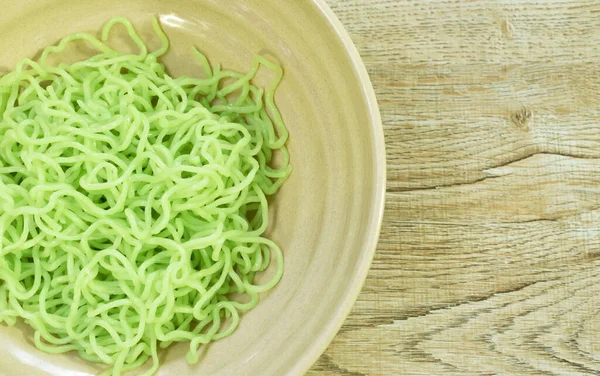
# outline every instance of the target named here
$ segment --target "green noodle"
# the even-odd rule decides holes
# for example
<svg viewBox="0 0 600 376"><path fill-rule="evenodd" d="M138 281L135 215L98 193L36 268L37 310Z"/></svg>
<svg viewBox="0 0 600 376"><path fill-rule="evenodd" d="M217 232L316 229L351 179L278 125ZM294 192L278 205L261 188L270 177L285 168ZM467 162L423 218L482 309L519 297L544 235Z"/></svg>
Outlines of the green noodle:
<svg viewBox="0 0 600 376"><path fill-rule="evenodd" d="M24 58L13 71L0 78L0 321L12 325L21 318L33 328L35 346L51 354L75 351L84 359L109 365L107 372L115 376L141 367L152 360L144 375L154 374L159 366L158 350L176 342L189 342L188 362L198 362L198 347L231 334L239 324L240 313L256 307L260 293L275 287L283 272L283 259L279 246L263 236L268 224L268 196L275 193L291 172L286 144L288 134L274 101L274 92L282 78L282 68L257 56L249 73L244 75L212 66L198 50L193 51L206 77L170 77L158 59L168 50L168 40L155 18L152 25L163 46L151 53L128 20L115 17L104 26L100 40L83 32L66 37L55 46L46 48L37 62ZM96 56L69 64L51 65L48 60L74 43L86 43L99 51ZM120 53L105 43L116 25L123 25L140 53ZM277 76L265 91L251 82L262 66ZM257 284L254 278L274 263L275 274L265 284ZM278 168L272 162L275 153L280 154Z"/></svg>

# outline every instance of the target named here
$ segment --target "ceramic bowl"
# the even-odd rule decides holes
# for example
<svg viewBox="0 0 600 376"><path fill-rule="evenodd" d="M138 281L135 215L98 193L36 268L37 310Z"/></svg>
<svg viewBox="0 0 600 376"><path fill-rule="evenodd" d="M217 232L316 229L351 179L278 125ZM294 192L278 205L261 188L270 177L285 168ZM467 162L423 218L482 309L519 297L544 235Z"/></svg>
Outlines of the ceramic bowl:
<svg viewBox="0 0 600 376"><path fill-rule="evenodd" d="M200 70L188 51L195 45L211 59L229 69L247 71L255 54L262 54L282 63L286 75L275 98L290 131L289 147L295 172L272 201L269 236L281 246L285 255L285 274L278 287L261 297L259 306L243 316L240 326L234 334L205 348L198 364L190 367L185 360L186 344L175 345L162 353L159 375L264 376L303 375L327 347L348 314L364 282L376 245L382 216L385 185L385 157L382 126L373 90L366 71L350 38L323 0L225 0L21 0L3 2L0 22L0 71L10 70L22 57L33 57L43 48L74 32L83 31L97 33L107 20L115 16L128 16L151 47L159 43L153 35L150 18L157 14L172 43L171 49L164 62L172 75L196 75ZM24 325L13 327L0 326L0 376L38 375L79 376L100 374L102 368L82 360L73 354L51 355L37 350L32 343L32 331Z"/></svg>

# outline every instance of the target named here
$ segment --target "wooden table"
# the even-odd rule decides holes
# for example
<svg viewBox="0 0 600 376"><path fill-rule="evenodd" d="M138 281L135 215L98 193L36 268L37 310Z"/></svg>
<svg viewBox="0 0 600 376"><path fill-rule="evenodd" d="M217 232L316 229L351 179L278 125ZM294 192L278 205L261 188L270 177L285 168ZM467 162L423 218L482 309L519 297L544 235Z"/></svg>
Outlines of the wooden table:
<svg viewBox="0 0 600 376"><path fill-rule="evenodd" d="M379 247L368 279L350 318L308 375L342 376L409 375L600 375L600 85L600 3L596 0L327 0L352 35L371 74L383 115L387 146L388 178L387 208Z"/></svg>

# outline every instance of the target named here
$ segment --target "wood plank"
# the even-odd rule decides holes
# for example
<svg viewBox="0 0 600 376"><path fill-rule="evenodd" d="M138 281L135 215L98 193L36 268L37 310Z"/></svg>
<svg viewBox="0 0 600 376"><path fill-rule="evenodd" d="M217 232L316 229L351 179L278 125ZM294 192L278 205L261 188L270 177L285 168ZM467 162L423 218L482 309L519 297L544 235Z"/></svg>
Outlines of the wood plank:
<svg viewBox="0 0 600 376"><path fill-rule="evenodd" d="M439 374L460 375L600 375L600 340L596 334L600 325L600 76L600 2L576 0L327 0L351 34L364 59L376 89L384 121L388 158L388 189L386 214L376 258L360 298L337 337L308 374L329 376L424 375Z"/></svg>

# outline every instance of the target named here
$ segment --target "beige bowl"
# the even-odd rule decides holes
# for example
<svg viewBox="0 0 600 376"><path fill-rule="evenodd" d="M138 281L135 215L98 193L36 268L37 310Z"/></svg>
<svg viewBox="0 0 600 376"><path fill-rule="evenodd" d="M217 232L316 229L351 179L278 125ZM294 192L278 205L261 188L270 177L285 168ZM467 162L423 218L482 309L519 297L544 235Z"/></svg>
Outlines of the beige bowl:
<svg viewBox="0 0 600 376"><path fill-rule="evenodd" d="M151 15L158 15L173 45L165 61L172 75L194 75L199 71L188 51L194 44L214 62L220 62L227 68L246 72L255 54L266 54L280 61L287 73L276 98L290 131L289 146L295 171L273 201L270 237L282 246L285 256L285 274L279 285L271 292L263 296L258 307L244 316L240 326L233 335L207 347L199 364L190 367L185 360L186 344L179 344L164 351L159 375L300 375L307 371L333 338L352 306L364 282L377 241L382 216L385 185L385 157L382 127L375 97L365 69L348 35L323 0L101 0L22 0L2 2L0 25L0 71L10 69L21 57L32 57L44 47L69 34L80 31L97 32L109 18L120 15L129 17L152 47ZM24 326L11 328L0 326L0 376L35 375L80 376L98 374L101 368L81 360L74 355L50 355L36 350L31 341L32 332Z"/></svg>

